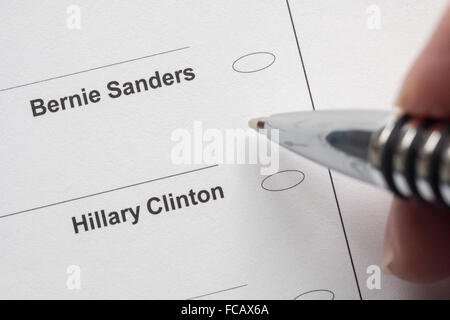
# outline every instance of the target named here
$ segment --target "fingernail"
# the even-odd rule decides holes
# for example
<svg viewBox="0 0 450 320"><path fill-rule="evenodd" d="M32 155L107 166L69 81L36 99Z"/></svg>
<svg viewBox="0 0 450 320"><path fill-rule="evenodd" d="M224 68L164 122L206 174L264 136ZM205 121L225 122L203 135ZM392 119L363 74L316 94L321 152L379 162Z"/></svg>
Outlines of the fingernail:
<svg viewBox="0 0 450 320"><path fill-rule="evenodd" d="M390 268L394 259L394 252L392 246L389 242L387 242L384 247L383 251L382 262L382 269L385 274L391 274L393 273Z"/></svg>

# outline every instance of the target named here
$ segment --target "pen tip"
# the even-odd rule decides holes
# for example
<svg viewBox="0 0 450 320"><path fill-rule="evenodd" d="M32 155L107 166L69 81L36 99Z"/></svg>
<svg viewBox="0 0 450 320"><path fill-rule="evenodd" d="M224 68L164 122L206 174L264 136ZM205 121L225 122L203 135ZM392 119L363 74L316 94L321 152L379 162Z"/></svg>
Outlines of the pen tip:
<svg viewBox="0 0 450 320"><path fill-rule="evenodd" d="M268 118L264 117L259 117L261 118L256 118L249 120L248 125L249 123L249 127L257 131L263 129L264 129L266 120Z"/></svg>

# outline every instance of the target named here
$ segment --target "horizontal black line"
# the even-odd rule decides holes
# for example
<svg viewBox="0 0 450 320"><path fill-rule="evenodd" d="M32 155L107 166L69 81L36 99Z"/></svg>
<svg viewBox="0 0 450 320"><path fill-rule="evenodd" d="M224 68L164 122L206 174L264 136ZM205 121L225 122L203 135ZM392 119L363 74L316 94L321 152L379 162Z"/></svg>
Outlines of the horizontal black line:
<svg viewBox="0 0 450 320"><path fill-rule="evenodd" d="M141 182L111 189L99 192L70 199L49 204L33 208L12 213L0 216L0 219L3 218L28 212L49 207L58 205L87 198L107 193L137 186L157 181L178 176L203 170L219 166L217 165L212 165L210 166L204 167L196 169L175 174L170 175Z"/></svg>
<svg viewBox="0 0 450 320"><path fill-rule="evenodd" d="M32 85L49 81L58 79L75 75L92 71L109 67L113 66L127 63L148 58L183 50L190 48L191 47L187 46L162 52L157 53L136 58L122 61L114 63L93 68L84 70L63 75L49 78L37 81L27 83L15 86L0 89L0 93L1 92L18 88Z"/></svg>
<svg viewBox="0 0 450 320"><path fill-rule="evenodd" d="M213 292L198 296L187 299L187 300L191 300L207 296L212 295L218 293L219 293L236 289L247 286L249 284L244 284L242 285L241 285L225 289Z"/></svg>

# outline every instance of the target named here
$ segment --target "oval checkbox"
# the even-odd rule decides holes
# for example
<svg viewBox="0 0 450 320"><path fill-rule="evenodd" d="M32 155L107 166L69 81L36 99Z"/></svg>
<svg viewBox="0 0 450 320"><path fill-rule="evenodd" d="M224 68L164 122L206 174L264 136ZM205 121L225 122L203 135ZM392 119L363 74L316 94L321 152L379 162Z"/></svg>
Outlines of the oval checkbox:
<svg viewBox="0 0 450 320"><path fill-rule="evenodd" d="M294 300L334 300L335 296L335 294L330 290L323 289L319 289L317 290L313 290L302 293L294 298Z"/></svg>
<svg viewBox="0 0 450 320"><path fill-rule="evenodd" d="M265 177L261 183L261 187L265 190L270 191L283 191L294 188L303 182L305 178L305 174L298 170L284 170Z"/></svg>
<svg viewBox="0 0 450 320"><path fill-rule="evenodd" d="M268 68L275 63L276 58L274 54L269 52L256 52L248 54L241 57L234 61L232 65L233 70L240 73L252 73L261 71Z"/></svg>

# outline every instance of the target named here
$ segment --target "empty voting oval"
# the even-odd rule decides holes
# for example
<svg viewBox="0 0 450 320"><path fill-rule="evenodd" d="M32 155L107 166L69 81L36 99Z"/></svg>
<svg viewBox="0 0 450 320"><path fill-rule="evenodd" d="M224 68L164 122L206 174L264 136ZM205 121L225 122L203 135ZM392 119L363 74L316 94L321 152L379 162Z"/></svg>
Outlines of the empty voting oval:
<svg viewBox="0 0 450 320"><path fill-rule="evenodd" d="M332 291L324 289L320 289L318 290L314 290L306 292L303 293L294 298L294 300L334 300L335 295Z"/></svg>
<svg viewBox="0 0 450 320"><path fill-rule="evenodd" d="M261 71L273 65L276 59L275 55L269 52L254 52L256 53L251 53L243 56L239 58L233 63L232 67L236 72L243 73L252 73Z"/></svg>
<svg viewBox="0 0 450 320"><path fill-rule="evenodd" d="M295 187L302 183L305 177L304 173L298 170L284 170L268 176L261 181L261 187L268 191L282 191L290 189Z"/></svg>

